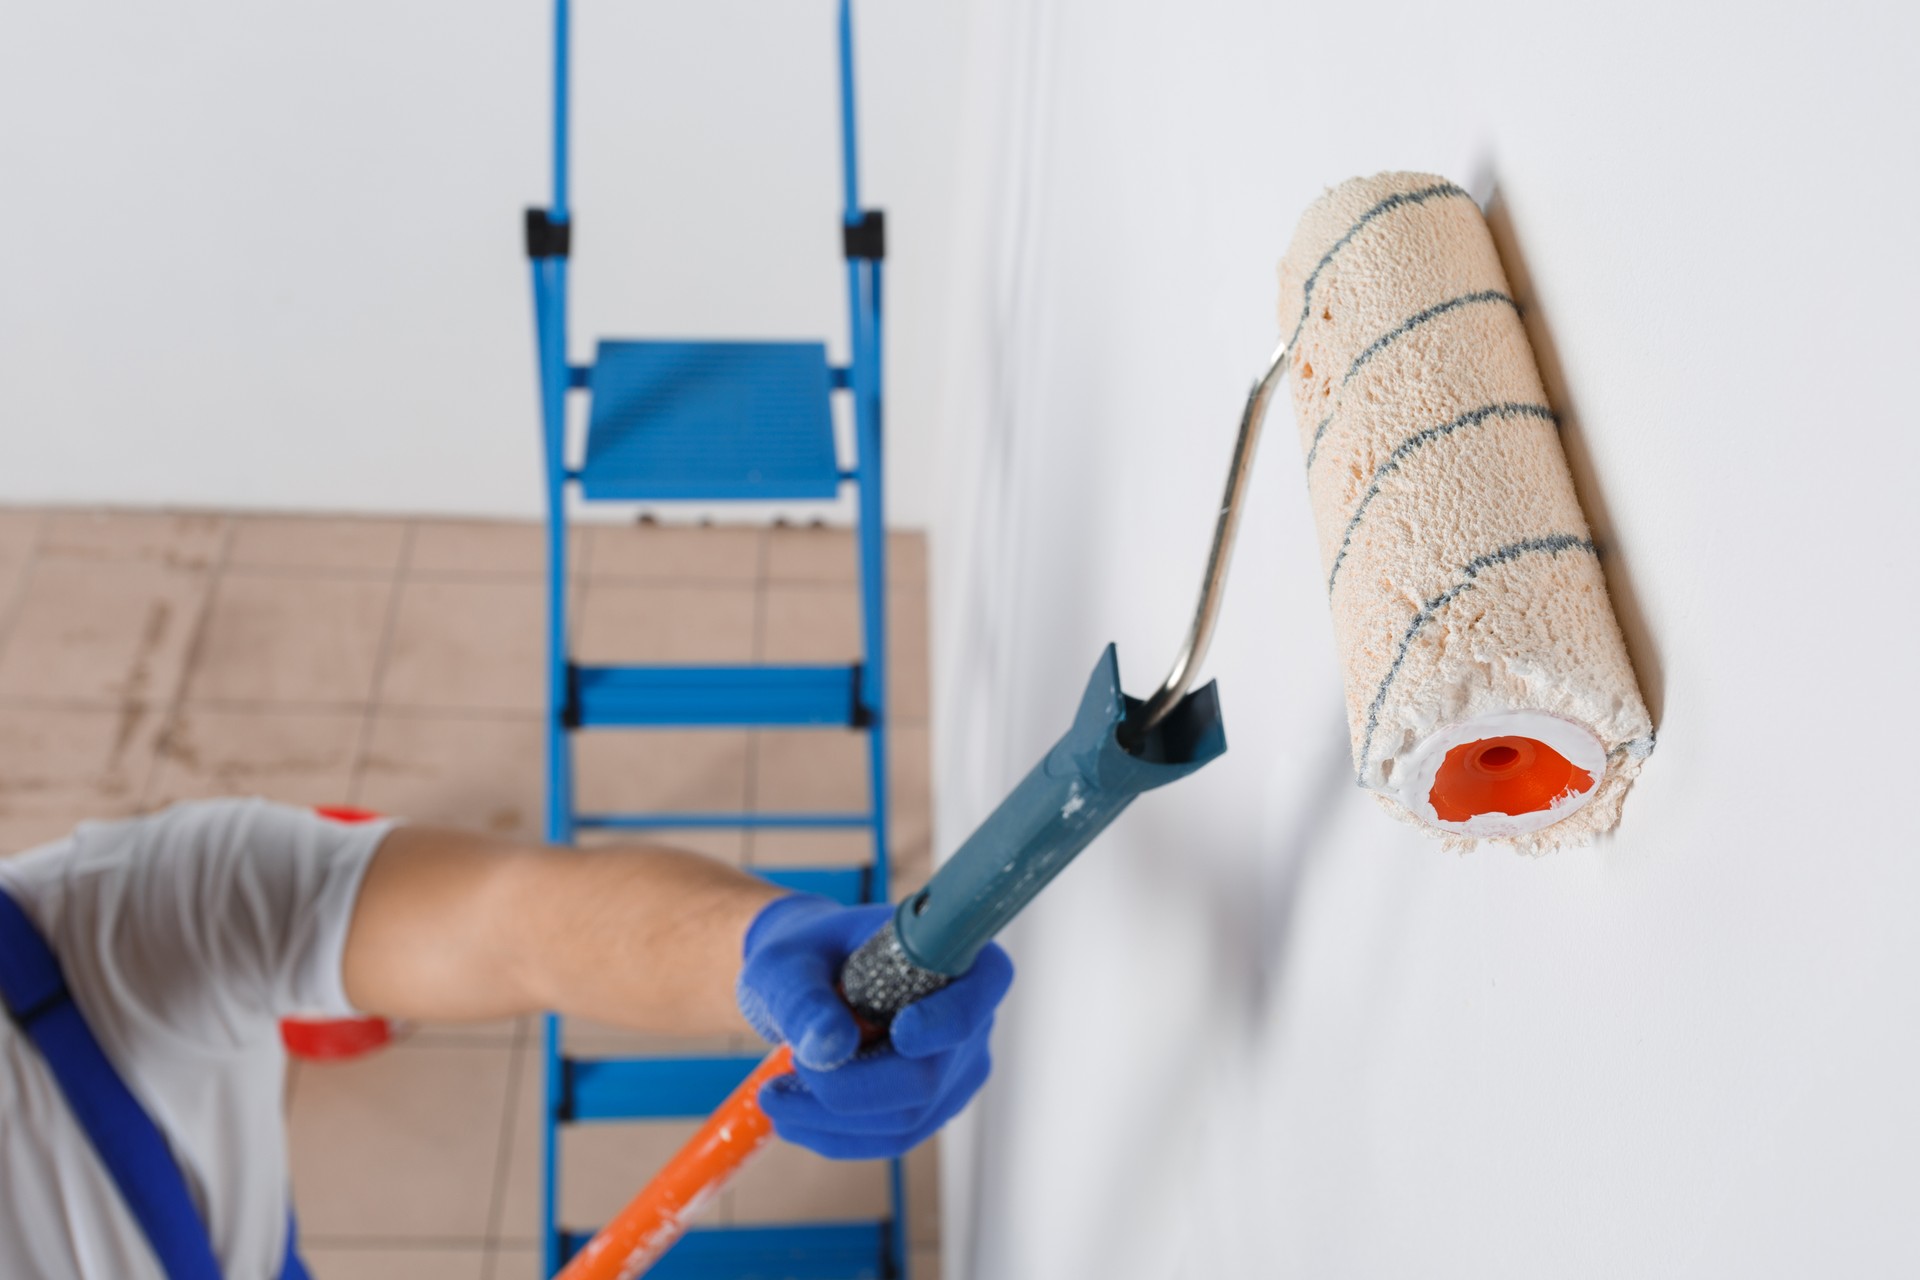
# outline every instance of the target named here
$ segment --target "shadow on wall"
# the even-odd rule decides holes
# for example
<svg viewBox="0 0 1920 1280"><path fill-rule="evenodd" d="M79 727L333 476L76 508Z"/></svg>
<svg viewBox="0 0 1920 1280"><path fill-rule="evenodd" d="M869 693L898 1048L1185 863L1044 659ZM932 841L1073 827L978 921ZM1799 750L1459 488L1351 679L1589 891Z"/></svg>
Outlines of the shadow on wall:
<svg viewBox="0 0 1920 1280"><path fill-rule="evenodd" d="M1328 722L1323 732L1301 735L1315 746L1310 754L1286 766L1300 775L1299 801L1278 825L1248 832L1253 846L1244 859L1144 859L1136 863L1153 879L1148 892L1169 901L1198 895L1214 941L1201 990L1192 994L1207 1010L1210 1034L1188 1038L1184 1055L1168 1059L1162 1079L1140 1088L1135 1105L1125 1109L1133 1148L1156 1159L1178 1159L1209 1115L1257 1116L1262 1108L1259 1092L1273 1076L1279 1000L1303 882L1328 845L1328 830L1354 792L1347 721L1342 715ZM1137 1164L1087 1170L1087 1189L1111 1222L1147 1221L1167 1211L1165 1183L1141 1177ZM1117 1230L1088 1245L1086 1275L1123 1275L1137 1262L1130 1234ZM1201 1169L1188 1165L1184 1173L1198 1188L1240 1174L1239 1168ZM1138 827L1135 834L1151 846L1177 849L1179 830L1171 827L1157 840Z"/></svg>
<svg viewBox="0 0 1920 1280"><path fill-rule="evenodd" d="M1664 679L1659 650L1647 625L1633 581L1631 566L1620 552L1609 511L1585 438L1583 421L1559 359L1546 311L1536 294L1510 210L1496 178L1485 203L1486 218L1524 324L1551 406L1559 416L1561 439L1580 502L1592 528L1616 616L1622 628L1628 651L1657 733L1663 720Z"/></svg>

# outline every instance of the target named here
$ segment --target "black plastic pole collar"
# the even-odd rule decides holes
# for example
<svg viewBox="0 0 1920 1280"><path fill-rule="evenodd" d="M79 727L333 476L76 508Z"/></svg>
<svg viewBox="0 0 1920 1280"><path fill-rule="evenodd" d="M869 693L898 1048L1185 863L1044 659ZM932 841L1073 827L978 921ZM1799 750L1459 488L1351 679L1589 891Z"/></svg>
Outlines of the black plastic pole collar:
<svg viewBox="0 0 1920 1280"><path fill-rule="evenodd" d="M571 238L571 221L555 222L543 208L528 208L525 215L525 238L527 255L531 259L564 258L570 256Z"/></svg>
<svg viewBox="0 0 1920 1280"><path fill-rule="evenodd" d="M885 216L882 210L865 210L856 221L843 223L843 244L846 259L881 261L885 256Z"/></svg>

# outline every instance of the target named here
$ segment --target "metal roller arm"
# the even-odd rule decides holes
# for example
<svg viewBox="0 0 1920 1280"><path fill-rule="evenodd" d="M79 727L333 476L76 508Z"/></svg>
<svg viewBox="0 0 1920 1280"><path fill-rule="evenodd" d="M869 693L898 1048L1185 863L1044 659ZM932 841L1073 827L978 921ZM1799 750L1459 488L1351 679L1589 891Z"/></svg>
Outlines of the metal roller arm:
<svg viewBox="0 0 1920 1280"><path fill-rule="evenodd" d="M1283 341L1271 358L1265 372L1250 391L1245 404L1195 614L1183 646L1164 682L1120 728L1121 741L1131 749L1170 713L1191 686L1209 647L1224 594L1225 583L1264 419L1272 395L1286 369L1290 347Z"/></svg>

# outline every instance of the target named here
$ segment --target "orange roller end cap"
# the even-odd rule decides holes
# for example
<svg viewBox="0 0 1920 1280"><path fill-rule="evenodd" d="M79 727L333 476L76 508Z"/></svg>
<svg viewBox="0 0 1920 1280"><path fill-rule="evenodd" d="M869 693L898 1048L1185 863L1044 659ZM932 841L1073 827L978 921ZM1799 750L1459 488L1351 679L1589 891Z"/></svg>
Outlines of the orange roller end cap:
<svg viewBox="0 0 1920 1280"><path fill-rule="evenodd" d="M1448 751L1436 773L1429 798L1436 815L1446 822L1465 822L1479 815L1495 813L1515 815L1546 810L1563 797L1583 794L1595 784L1592 775L1543 742L1531 737L1502 736L1461 744Z"/></svg>

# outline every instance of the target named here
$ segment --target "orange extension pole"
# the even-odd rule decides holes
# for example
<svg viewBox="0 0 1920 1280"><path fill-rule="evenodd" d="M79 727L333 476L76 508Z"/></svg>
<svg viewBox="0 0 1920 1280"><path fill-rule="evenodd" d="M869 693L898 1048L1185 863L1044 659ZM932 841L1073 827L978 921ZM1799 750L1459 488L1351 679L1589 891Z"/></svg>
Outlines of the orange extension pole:
<svg viewBox="0 0 1920 1280"><path fill-rule="evenodd" d="M773 1124L758 1104L759 1089L769 1080L793 1070L791 1047L782 1044L751 1072L643 1190L563 1267L556 1280L632 1280L645 1272L679 1240L698 1211L773 1135Z"/></svg>

